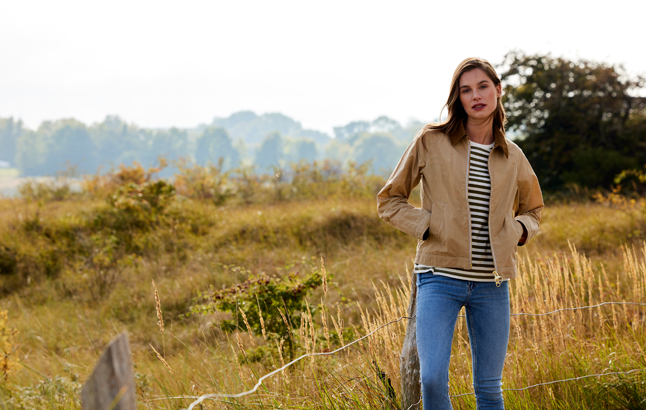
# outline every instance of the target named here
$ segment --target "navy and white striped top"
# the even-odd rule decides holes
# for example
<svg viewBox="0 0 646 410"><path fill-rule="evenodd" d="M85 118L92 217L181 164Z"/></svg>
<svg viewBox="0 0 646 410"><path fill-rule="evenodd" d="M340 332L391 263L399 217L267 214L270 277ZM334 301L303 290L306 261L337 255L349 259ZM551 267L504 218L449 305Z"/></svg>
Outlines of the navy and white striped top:
<svg viewBox="0 0 646 410"><path fill-rule="evenodd" d="M470 214L472 268L468 270L451 267L435 267L415 264L414 273L432 273L456 279L483 282L495 282L494 273L495 267L490 245L489 226L488 228L490 193L491 189L488 165L488 157L495 144L485 145L470 141L470 149L468 183L468 198Z"/></svg>

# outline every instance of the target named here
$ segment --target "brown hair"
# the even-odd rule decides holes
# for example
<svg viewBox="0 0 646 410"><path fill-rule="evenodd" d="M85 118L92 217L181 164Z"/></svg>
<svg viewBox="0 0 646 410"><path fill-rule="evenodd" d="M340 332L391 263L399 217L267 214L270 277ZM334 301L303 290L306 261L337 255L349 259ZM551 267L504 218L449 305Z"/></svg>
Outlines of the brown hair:
<svg viewBox="0 0 646 410"><path fill-rule="evenodd" d="M448 117L444 122L428 124L424 128L428 130L438 130L448 135L452 134L458 130L462 122L467 119L467 115L460 101L459 88L459 80L462 74L472 70L478 68L485 72L494 84L494 86L501 84L501 81L492 65L486 60L479 58L467 58L460 63L456 69L453 75L450 92L448 99L442 110L446 107L448 108ZM496 109L492 114L493 120L493 130L500 130L503 136L505 133L505 126L507 121L505 111L500 98L498 98Z"/></svg>

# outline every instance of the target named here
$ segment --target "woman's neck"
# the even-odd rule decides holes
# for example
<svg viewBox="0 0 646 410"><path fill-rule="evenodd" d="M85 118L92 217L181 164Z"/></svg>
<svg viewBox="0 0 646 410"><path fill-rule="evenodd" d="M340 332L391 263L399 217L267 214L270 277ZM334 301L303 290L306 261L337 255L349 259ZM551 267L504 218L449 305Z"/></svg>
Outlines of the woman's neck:
<svg viewBox="0 0 646 410"><path fill-rule="evenodd" d="M466 125L466 132L468 137L470 141L478 143L485 145L488 145L494 142L494 136L492 124L494 118L489 118L483 121L468 119Z"/></svg>

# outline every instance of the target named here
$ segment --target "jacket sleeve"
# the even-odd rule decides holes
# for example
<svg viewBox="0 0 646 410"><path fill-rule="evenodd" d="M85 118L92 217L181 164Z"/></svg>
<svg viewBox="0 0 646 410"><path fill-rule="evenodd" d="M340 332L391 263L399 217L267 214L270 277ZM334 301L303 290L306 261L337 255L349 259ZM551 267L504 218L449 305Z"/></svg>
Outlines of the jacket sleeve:
<svg viewBox="0 0 646 410"><path fill-rule="evenodd" d="M525 244L531 240L539 231L539 225L541 217L541 212L544 206L542 195L538 180L527 158L523 155L519 166L518 185L518 192L519 198L516 220L522 223L527 231L527 237Z"/></svg>
<svg viewBox="0 0 646 410"><path fill-rule="evenodd" d="M420 182L422 170L425 164L425 152L422 139L423 132L421 131L416 136L403 155L385 185L377 195L378 214L386 222L398 229L421 240L425 239L424 235L430 224L430 212L421 208L417 208L411 205L408 200L412 191Z"/></svg>

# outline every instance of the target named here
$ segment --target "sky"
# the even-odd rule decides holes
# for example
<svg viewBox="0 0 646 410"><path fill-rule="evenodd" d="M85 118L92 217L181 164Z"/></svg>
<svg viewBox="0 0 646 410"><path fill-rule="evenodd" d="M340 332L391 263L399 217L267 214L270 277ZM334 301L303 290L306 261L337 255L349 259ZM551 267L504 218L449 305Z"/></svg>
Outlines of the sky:
<svg viewBox="0 0 646 410"><path fill-rule="evenodd" d="M332 134L332 128L356 120L372 120L384 114L405 124L412 119L427 121L437 118L446 99L453 70L465 57L480 56L495 64L501 63L506 53L513 50L623 65L629 74L646 74L643 29L646 1L618 1L599 3L577 1L503 2L451 1L306 1L300 0L120 1L25 0L6 2L0 8L0 117L14 117L33 130L43 121L72 117L89 124L102 121L106 115L116 115L143 128L193 127L244 109L258 113L281 112L307 127Z"/></svg>

